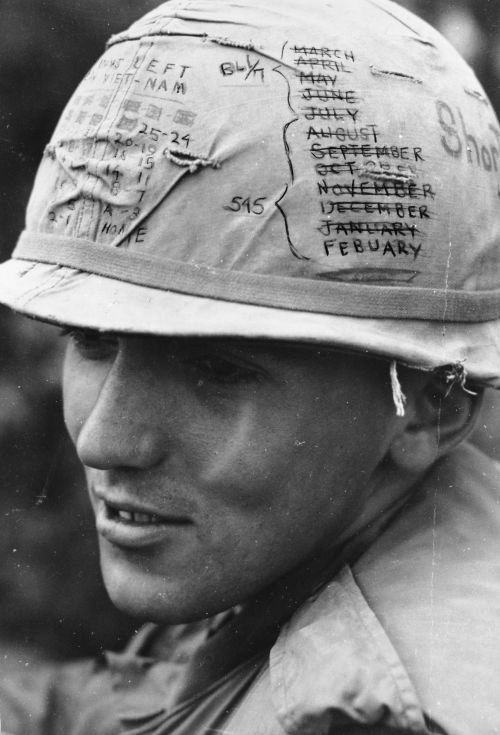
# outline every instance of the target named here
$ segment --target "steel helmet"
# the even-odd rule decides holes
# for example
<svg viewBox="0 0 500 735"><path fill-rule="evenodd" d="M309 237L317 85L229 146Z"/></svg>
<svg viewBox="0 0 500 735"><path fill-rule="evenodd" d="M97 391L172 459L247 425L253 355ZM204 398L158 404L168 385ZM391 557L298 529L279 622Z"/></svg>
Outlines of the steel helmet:
<svg viewBox="0 0 500 735"><path fill-rule="evenodd" d="M110 41L107 50L76 89L45 151L29 204L26 225L11 259L0 267L0 300L18 310L44 320L102 330L147 334L257 338L320 344L385 356L425 370L448 365L465 369L472 380L500 387L500 128L490 103L471 69L433 28L388 0L287 0L286 4L260 0L174 0L163 4Z"/></svg>

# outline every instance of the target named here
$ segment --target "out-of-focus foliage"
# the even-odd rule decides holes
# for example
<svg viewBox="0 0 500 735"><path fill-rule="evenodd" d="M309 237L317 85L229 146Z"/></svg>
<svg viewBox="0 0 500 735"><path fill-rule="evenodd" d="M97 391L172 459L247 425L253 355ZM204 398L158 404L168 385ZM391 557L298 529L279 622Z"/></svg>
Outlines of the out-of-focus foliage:
<svg viewBox="0 0 500 735"><path fill-rule="evenodd" d="M103 646L116 646L134 625L113 610L99 580L94 533L81 473L71 451L62 424L59 380L61 349L56 330L10 314L0 311L0 462L2 482L0 500L0 650L17 651L19 657L36 654L56 656L88 655ZM106 38L158 4L155 0L0 0L0 204L1 208L0 257L7 257L23 224L24 209L41 153L69 95L104 47ZM500 110L500 3L496 0L400 0L402 4L422 15L443 31L475 67L495 106ZM495 405L490 396L478 440L491 449L497 435Z"/></svg>

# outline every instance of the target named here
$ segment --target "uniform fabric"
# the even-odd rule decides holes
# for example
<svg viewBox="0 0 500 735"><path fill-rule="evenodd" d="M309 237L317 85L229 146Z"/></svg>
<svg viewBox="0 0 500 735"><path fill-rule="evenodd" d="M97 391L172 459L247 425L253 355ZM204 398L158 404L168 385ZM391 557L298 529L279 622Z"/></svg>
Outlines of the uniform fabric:
<svg viewBox="0 0 500 735"><path fill-rule="evenodd" d="M13 735L148 734L196 735L223 730L241 735L346 735L394 733L446 733L450 735L492 735L500 731L500 648L498 639L500 532L499 466L473 448L463 447L438 463L415 491L401 512L353 566L343 568L327 585L304 602L283 627L270 653L256 654L188 699L176 701L182 677L190 660L206 647L208 623L159 632L154 626L146 628L123 654L108 654L106 660L24 673L22 680L7 679L0 684L2 727ZM163 635L162 661L154 660L152 639Z"/></svg>
<svg viewBox="0 0 500 735"><path fill-rule="evenodd" d="M388 0L317 2L313 14L305 0L292 0L284 6L266 1L174 0L159 7L110 41L107 51L78 87L47 146L29 205L26 225L11 262L0 269L0 298L16 308L43 319L103 329L164 334L204 334L311 341L390 354L405 351L407 363L426 368L461 362L472 377L493 385L500 381L498 322L500 315L500 215L499 204L500 129L490 104L471 70L433 29ZM376 321L377 339L366 340Z"/></svg>

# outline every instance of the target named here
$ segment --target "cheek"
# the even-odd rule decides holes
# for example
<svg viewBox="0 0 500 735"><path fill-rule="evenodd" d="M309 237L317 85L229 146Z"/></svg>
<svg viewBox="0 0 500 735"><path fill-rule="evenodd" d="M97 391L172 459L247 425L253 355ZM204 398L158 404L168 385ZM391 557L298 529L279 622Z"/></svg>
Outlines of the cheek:
<svg viewBox="0 0 500 735"><path fill-rule="evenodd" d="M86 408L80 394L76 391L64 389L63 392L63 413L64 421L73 444L76 444L79 434L89 412Z"/></svg>
<svg viewBox="0 0 500 735"><path fill-rule="evenodd" d="M242 506L249 509L256 508L267 502L273 493L287 482L288 474L293 471L296 460L300 461L301 455L298 451L293 422L284 412L263 410L257 405L249 403L239 407L238 412L212 432L212 439L203 449L201 472L203 483L211 489L210 497L223 496L229 505Z"/></svg>
<svg viewBox="0 0 500 735"><path fill-rule="evenodd" d="M342 487L336 488L336 458L331 456L331 448L327 442L320 443L318 436L309 436L309 440L302 444L305 430L298 433L285 425L281 415L281 421L270 430L245 433L241 431L236 442L236 434L211 466L211 473L205 477L205 489L201 498L208 523L203 525L203 533L208 532L211 541L225 560L228 549L247 565L254 566L296 563L342 523L345 498Z"/></svg>
<svg viewBox="0 0 500 735"><path fill-rule="evenodd" d="M72 441L76 443L81 430L92 411L109 370L109 366L103 366L98 363L79 358L73 346L69 343L64 360L62 388L63 392L63 414L65 423Z"/></svg>
<svg viewBox="0 0 500 735"><path fill-rule="evenodd" d="M84 466L84 470L86 482L87 491L92 508L95 512L97 502L95 497L92 491L95 486L95 480L99 480L100 471L95 469Z"/></svg>

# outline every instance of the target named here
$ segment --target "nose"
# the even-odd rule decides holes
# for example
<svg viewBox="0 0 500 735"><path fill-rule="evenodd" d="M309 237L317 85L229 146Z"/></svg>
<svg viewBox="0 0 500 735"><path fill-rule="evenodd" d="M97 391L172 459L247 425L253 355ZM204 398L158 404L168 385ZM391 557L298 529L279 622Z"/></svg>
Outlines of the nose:
<svg viewBox="0 0 500 735"><path fill-rule="evenodd" d="M164 395L159 396L157 383L144 367L136 365L132 357L120 349L110 364L103 365L98 362L87 361L79 370L72 369L71 358L66 361L64 386L65 417L69 432L75 444L78 456L85 466L98 469L129 468L150 468L162 461L167 445L166 428L160 419L158 408L164 405Z"/></svg>

